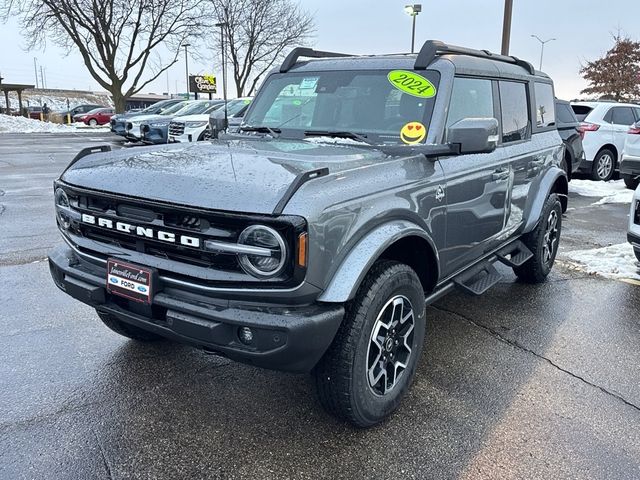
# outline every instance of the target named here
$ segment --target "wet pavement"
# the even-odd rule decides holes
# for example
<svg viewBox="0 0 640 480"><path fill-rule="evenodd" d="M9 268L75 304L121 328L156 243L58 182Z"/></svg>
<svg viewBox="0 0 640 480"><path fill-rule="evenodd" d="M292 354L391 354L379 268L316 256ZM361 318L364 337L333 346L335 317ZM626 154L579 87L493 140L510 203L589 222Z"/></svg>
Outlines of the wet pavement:
<svg viewBox="0 0 640 480"><path fill-rule="evenodd" d="M593 478L640 479L640 286L583 274L560 261L546 284L535 286L520 284L506 268L504 281L480 298L453 292L428 310L427 340L415 382L399 411L382 425L367 431L355 430L325 414L315 399L310 377L261 370L168 342L140 346L115 334L102 325L93 310L58 291L50 279L45 254L59 240L54 223L51 182L80 147L106 143L119 144L109 135L80 134L66 138L56 135L0 135L0 425L0 479L243 478ZM561 258L567 251L624 242L628 205L592 206L597 199L572 196L563 234Z"/></svg>

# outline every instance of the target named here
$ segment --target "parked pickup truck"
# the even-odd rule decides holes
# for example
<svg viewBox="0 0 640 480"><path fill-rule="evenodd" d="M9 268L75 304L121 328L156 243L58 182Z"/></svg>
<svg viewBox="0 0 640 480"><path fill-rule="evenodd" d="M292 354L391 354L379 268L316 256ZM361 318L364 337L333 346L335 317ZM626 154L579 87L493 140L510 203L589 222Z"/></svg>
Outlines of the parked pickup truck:
<svg viewBox="0 0 640 480"><path fill-rule="evenodd" d="M518 58L427 41L417 55L355 56L297 48L265 80L236 133L208 141L112 151L104 146L81 151L54 184L57 223L66 245L51 252L49 262L54 283L71 296L95 308L101 320L115 332L141 342L167 338L257 366L294 372L313 372L321 402L328 411L360 428L379 423L396 409L413 381L423 345L427 318L425 306L455 289L479 296L501 279L495 262L507 264L523 282L543 282L553 267L561 234L562 214L567 208L567 174L560 168L564 147L555 125L552 79Z"/></svg>

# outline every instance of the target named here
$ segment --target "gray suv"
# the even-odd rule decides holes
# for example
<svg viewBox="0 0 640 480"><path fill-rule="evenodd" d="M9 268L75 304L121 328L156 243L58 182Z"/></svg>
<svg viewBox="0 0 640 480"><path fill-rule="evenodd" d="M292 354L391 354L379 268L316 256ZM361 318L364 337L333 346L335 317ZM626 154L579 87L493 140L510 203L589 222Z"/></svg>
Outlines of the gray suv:
<svg viewBox="0 0 640 480"><path fill-rule="evenodd" d="M560 169L564 149L555 125L553 82L521 59L428 41L417 55L355 56L295 48L280 67L266 78L237 133L206 142L114 151L104 146L80 152L55 183L56 218L66 245L51 252L49 259L53 280L62 291L95 308L102 321L117 333L142 342L167 338L253 365L294 372L312 372L325 409L361 428L377 424L396 409L412 382L423 345L426 320L425 307L456 288L478 296L501 279L494 263L508 264L523 282L542 282L552 269L560 238L562 214L567 208L567 174Z"/></svg>

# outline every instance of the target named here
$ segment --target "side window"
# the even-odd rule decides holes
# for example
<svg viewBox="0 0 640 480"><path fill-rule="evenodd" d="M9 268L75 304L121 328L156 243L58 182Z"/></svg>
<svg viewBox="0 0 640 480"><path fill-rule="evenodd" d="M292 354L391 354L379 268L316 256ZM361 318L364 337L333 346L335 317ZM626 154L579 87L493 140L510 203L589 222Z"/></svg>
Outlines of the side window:
<svg viewBox="0 0 640 480"><path fill-rule="evenodd" d="M478 118L494 118L493 95L492 85L491 81L487 79L461 78L456 77L454 80L450 103L446 125L447 128L462 119L471 117Z"/></svg>
<svg viewBox="0 0 640 480"><path fill-rule="evenodd" d="M537 126L541 128L547 127L555 125L555 103L552 85L551 84L535 82L536 114L537 122Z"/></svg>
<svg viewBox="0 0 640 480"><path fill-rule="evenodd" d="M633 109L635 114L636 120L639 121L640 119L640 108L634 107Z"/></svg>
<svg viewBox="0 0 640 480"><path fill-rule="evenodd" d="M501 110L503 143L513 142L528 139L531 132L529 109L526 90L526 85L522 83L507 81L500 81L499 86Z"/></svg>
<svg viewBox="0 0 640 480"><path fill-rule="evenodd" d="M611 123L618 125L623 125L628 126L634 124L636 121L631 107L613 107L612 112Z"/></svg>
<svg viewBox="0 0 640 480"><path fill-rule="evenodd" d="M565 124L577 123L577 119L571 107L565 104L559 103L561 104L556 104L557 110L556 108L557 118L558 122Z"/></svg>

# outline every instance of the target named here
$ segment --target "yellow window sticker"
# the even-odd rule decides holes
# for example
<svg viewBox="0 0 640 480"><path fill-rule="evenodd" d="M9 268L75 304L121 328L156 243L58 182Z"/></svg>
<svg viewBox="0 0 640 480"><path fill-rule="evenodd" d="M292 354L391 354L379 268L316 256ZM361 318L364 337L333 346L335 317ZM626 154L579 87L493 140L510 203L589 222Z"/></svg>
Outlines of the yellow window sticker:
<svg viewBox="0 0 640 480"><path fill-rule="evenodd" d="M428 79L414 72L403 70L393 70L388 73L388 80L394 87L403 92L417 97L426 98L430 98L436 96L436 88Z"/></svg>
<svg viewBox="0 0 640 480"><path fill-rule="evenodd" d="M400 137L403 142L410 145L420 143L426 136L426 128L422 123L418 122L409 122L403 126L400 132Z"/></svg>

